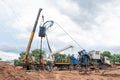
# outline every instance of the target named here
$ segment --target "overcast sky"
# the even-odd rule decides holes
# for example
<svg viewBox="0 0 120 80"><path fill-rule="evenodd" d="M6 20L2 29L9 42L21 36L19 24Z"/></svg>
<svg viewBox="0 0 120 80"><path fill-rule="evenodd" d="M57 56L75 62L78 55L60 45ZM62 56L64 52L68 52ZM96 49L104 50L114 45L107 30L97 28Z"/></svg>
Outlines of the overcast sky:
<svg viewBox="0 0 120 80"><path fill-rule="evenodd" d="M71 50L69 50L69 52L76 53L83 48L87 50L88 51L95 50L102 51L100 52L107 50L111 52L112 53L120 53L120 5L120 0L0 0L0 57L4 58L6 55L6 59L13 59L17 57L18 57L19 53L23 51L25 51L30 36L39 8L43 9L41 13L41 15L45 15L45 21L50 20L54 20L52 21L56 22L52 27L47 30L47 33L52 50L55 51L59 49L63 48L69 45L73 45L75 47ZM38 36L38 31L41 20L42 20L40 15L39 23L37 27L36 33L32 44L31 49L32 50L36 48L40 48L40 39ZM75 40L81 47L78 46L56 23L57 23ZM43 42L43 49L47 52L48 48L46 43L46 39L44 37Z"/></svg>

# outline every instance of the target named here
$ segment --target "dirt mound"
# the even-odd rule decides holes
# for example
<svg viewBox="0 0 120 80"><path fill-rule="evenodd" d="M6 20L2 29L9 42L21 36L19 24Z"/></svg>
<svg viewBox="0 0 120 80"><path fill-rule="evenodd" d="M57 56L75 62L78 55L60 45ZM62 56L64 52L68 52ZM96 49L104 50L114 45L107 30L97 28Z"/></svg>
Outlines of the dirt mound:
<svg viewBox="0 0 120 80"><path fill-rule="evenodd" d="M28 76L24 76L26 75L25 71L24 71L21 69L12 65L7 64L3 63L0 63L0 80L30 80Z"/></svg>
<svg viewBox="0 0 120 80"><path fill-rule="evenodd" d="M0 80L120 80L120 69L116 70L102 70L98 73L96 73L93 71L86 74L82 72L74 71L55 71L51 72L43 71L39 71L27 72L20 67L15 67L15 66L3 63L0 63ZM104 73L104 74L101 73L105 72Z"/></svg>
<svg viewBox="0 0 120 80"><path fill-rule="evenodd" d="M19 74L24 74L23 71L19 70L16 68L14 67L16 66L6 64L4 63L0 63L0 76L1 80L21 80L21 77L25 78L23 79L27 79L27 78Z"/></svg>
<svg viewBox="0 0 120 80"><path fill-rule="evenodd" d="M33 71L33 72L26 72L26 70L24 70L22 67L17 67L13 65L10 65L5 63L0 63L0 80L41 80L41 79L44 80L44 79L48 80L50 78L47 77L45 78L44 76L45 74L48 74L44 72L44 73L39 72L39 71L35 72ZM50 77L50 75L48 75ZM46 78L48 78L48 79L46 79Z"/></svg>

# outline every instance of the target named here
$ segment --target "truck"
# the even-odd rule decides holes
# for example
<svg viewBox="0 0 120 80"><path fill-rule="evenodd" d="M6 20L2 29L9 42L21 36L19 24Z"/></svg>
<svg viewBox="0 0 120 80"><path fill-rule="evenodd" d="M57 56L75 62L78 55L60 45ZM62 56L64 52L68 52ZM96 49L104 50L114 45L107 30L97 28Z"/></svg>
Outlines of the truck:
<svg viewBox="0 0 120 80"><path fill-rule="evenodd" d="M90 68L93 69L97 68L101 69L105 69L111 66L110 61L110 60L107 56L101 57L100 52L101 51L97 51L93 50L91 52L90 50L88 54L90 57Z"/></svg>

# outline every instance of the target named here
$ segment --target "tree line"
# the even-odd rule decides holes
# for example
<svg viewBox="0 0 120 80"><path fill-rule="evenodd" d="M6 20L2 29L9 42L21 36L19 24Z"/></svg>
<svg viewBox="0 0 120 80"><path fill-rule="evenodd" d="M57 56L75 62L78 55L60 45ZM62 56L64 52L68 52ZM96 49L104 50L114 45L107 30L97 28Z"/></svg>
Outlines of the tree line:
<svg viewBox="0 0 120 80"><path fill-rule="evenodd" d="M110 60L110 62L114 64L115 63L120 63L120 54L111 54L111 52L109 51L105 51L102 53L101 54L102 57L107 56Z"/></svg>
<svg viewBox="0 0 120 80"><path fill-rule="evenodd" d="M109 51L103 51L105 52L101 53L101 57L107 56L110 60L111 63L120 63L120 54L111 54L111 52ZM46 56L45 51L39 49L35 49L31 51L30 56L30 57L34 57L35 61L36 60L39 58L42 58L40 59L45 58L46 58ZM20 55L20 57L19 58L14 60L14 64L17 65L19 65L23 63L19 60L22 59L25 57L25 52L21 52ZM58 54L60 53L52 55L56 58L65 58L69 56L65 54Z"/></svg>

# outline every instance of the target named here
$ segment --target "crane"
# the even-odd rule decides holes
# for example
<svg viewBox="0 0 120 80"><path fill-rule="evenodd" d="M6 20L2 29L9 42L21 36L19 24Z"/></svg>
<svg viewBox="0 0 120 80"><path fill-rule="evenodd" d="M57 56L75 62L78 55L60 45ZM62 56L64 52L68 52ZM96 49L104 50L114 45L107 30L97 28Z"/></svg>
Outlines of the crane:
<svg viewBox="0 0 120 80"><path fill-rule="evenodd" d="M19 59L26 64L23 65L28 69L29 69L30 63L31 65L33 61L32 60L30 57L29 53L31 46L34 36L38 22L40 14L42 10L42 8L39 8L39 9L36 20L35 21L34 26L29 39L28 46L27 44L25 55L23 59Z"/></svg>
<svg viewBox="0 0 120 80"><path fill-rule="evenodd" d="M61 52L70 48L74 48L72 47L74 46L70 45L66 47L56 51L57 52L50 53L51 55Z"/></svg>
<svg viewBox="0 0 120 80"><path fill-rule="evenodd" d="M54 54L61 52L70 48L74 48L72 47L74 46L70 45L66 47L56 51L49 54L49 58L51 62L55 62L54 61L53 53Z"/></svg>

